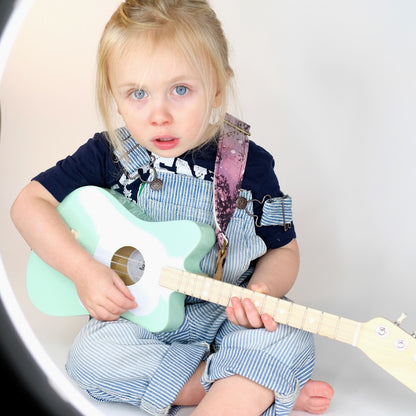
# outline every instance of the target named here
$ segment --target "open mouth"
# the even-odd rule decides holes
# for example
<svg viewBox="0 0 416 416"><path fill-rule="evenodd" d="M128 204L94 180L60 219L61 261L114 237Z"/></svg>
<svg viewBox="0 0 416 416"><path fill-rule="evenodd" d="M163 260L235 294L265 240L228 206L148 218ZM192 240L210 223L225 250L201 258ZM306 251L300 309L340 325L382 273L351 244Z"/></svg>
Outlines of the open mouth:
<svg viewBox="0 0 416 416"><path fill-rule="evenodd" d="M174 148L178 144L179 140L178 138L164 136L162 137L155 137L153 140L154 145L158 148L162 150L166 150Z"/></svg>

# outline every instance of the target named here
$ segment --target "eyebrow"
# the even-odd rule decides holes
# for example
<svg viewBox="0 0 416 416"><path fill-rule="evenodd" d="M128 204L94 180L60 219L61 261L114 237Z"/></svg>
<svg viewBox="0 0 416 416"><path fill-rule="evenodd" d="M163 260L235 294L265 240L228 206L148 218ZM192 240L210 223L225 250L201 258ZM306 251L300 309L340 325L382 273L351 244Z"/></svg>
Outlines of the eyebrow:
<svg viewBox="0 0 416 416"><path fill-rule="evenodd" d="M196 81L201 81L200 78L187 75L180 75L169 80L166 84L174 84L179 82ZM128 82L119 86L118 88L145 88L145 84L143 82L142 84L135 82Z"/></svg>

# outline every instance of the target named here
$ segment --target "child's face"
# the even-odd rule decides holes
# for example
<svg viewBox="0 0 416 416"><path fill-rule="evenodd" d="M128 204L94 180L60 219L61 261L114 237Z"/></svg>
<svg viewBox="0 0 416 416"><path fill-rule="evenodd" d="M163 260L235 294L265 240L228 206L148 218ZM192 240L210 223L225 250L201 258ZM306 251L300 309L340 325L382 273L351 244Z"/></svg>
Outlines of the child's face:
<svg viewBox="0 0 416 416"><path fill-rule="evenodd" d="M209 97L199 72L192 68L180 53L164 45L160 45L156 50L151 52L143 43L137 42L128 52L113 60L113 64L110 68L110 81L112 90L119 112L123 118L127 128L137 142L149 150L163 157L176 157L191 149L195 148L205 140L204 134L208 126L208 117L213 107L218 107L221 103L220 94L213 94Z"/></svg>

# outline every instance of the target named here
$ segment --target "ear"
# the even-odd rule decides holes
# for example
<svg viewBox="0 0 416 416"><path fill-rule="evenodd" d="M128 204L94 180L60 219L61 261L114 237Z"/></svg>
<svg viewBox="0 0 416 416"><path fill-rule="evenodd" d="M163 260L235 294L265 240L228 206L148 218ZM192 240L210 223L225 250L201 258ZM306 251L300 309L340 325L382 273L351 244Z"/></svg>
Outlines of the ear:
<svg viewBox="0 0 416 416"><path fill-rule="evenodd" d="M213 108L217 108L221 106L222 102L222 92L218 90L214 98L213 104L212 106Z"/></svg>
<svg viewBox="0 0 416 416"><path fill-rule="evenodd" d="M217 108L221 106L222 105L223 97L223 90L219 89L218 89L215 95L213 103L213 108ZM231 81L230 80L234 75L234 74L231 68L228 68L226 72L227 72L227 83Z"/></svg>

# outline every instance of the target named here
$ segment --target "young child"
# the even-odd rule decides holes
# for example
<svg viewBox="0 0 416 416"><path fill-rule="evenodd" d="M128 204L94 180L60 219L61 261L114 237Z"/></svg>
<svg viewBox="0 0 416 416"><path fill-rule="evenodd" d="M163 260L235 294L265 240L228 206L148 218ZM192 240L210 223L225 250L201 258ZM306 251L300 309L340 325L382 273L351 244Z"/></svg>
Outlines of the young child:
<svg viewBox="0 0 416 416"><path fill-rule="evenodd" d="M99 47L97 81L97 92L100 109L108 129L106 133L97 133L73 154L37 176L21 191L12 208L12 218L26 241L42 259L74 282L80 299L92 317L76 338L70 351L66 368L69 375L96 400L130 403L151 415L175 414L182 405L196 406L193 415L288 415L292 408L321 414L329 405L333 392L327 383L310 380L314 362L313 337L308 333L275 323L269 314L260 315L251 300L232 298L231 306L226 308L187 296L184 323L176 331L153 333L119 316L137 305L126 285L113 270L97 261L81 247L56 211L57 205L72 191L87 184L116 190L139 205L153 221L185 219L208 224L215 228L213 175L220 131L225 121L230 81L233 75L228 60L228 50L220 22L205 0L126 0L118 8L106 26ZM274 162L269 153L250 140L246 165L240 193L248 204L235 210L226 232L229 243L223 274L223 281L282 298L292 286L297 276L299 257L293 224L283 224L275 219L281 210L283 196L274 172ZM218 249L216 244L201 262L201 271L213 277ZM125 128L115 128L119 114L124 122ZM129 152L124 145L134 139L136 144Z"/></svg>

